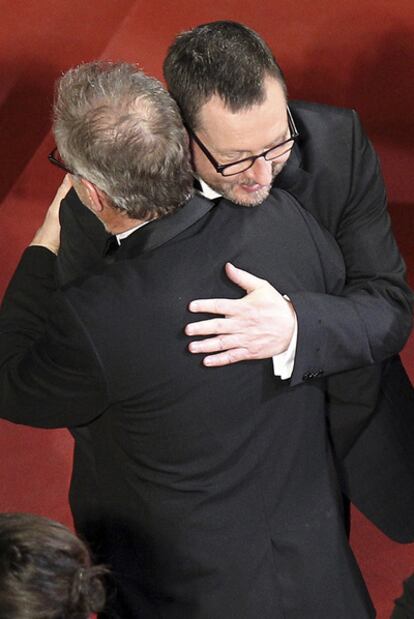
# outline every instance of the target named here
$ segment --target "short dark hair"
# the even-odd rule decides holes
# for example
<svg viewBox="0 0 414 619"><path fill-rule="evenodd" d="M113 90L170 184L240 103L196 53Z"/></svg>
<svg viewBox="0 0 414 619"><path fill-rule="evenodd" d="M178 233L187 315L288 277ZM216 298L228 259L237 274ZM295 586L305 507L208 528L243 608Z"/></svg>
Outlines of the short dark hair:
<svg viewBox="0 0 414 619"><path fill-rule="evenodd" d="M150 219L172 213L191 196L193 181L187 137L177 105L159 81L147 75L135 65L123 62L97 61L80 65L66 72L57 83L54 107L54 133L59 152L69 169L93 183L107 194L114 205L136 219Z"/></svg>
<svg viewBox="0 0 414 619"><path fill-rule="evenodd" d="M263 84L265 77L270 76L276 78L286 93L284 76L269 47L256 32L244 25L231 21L217 21L197 26L192 30L180 33L170 47L163 66L164 75L169 91L177 102L185 122L191 129L196 129L200 108L214 95L218 95L233 112L241 110L263 102L265 94Z"/></svg>
<svg viewBox="0 0 414 619"><path fill-rule="evenodd" d="M108 571L104 566L93 566L89 552L85 544L60 523L38 516L28 514L2 513L0 517L0 617L10 619L87 619L91 613L102 610L105 602L105 593L102 579Z"/></svg>

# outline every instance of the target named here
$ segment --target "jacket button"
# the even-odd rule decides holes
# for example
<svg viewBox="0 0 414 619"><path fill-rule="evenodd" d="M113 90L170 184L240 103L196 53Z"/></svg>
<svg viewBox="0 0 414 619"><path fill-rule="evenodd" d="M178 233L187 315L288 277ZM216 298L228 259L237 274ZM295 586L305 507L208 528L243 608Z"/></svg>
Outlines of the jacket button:
<svg viewBox="0 0 414 619"><path fill-rule="evenodd" d="M307 380L318 377L324 374L323 370L320 370L312 372L307 372L303 375L302 380L306 381Z"/></svg>

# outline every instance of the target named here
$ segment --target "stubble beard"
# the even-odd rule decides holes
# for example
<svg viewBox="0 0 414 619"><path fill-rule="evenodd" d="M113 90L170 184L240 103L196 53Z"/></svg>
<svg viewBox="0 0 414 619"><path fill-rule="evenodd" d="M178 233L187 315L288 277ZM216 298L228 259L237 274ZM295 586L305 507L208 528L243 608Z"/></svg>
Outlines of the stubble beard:
<svg viewBox="0 0 414 619"><path fill-rule="evenodd" d="M257 183L249 179L244 180L241 178L232 183L224 182L213 183L208 181L206 181L211 188L222 195L223 197L237 205L247 207L247 208L260 206L267 198L272 187L274 179L281 171L286 163L275 163L272 167L272 182L268 185L262 187L257 191L252 194L240 195L240 192L237 192L237 187L241 185L253 186Z"/></svg>

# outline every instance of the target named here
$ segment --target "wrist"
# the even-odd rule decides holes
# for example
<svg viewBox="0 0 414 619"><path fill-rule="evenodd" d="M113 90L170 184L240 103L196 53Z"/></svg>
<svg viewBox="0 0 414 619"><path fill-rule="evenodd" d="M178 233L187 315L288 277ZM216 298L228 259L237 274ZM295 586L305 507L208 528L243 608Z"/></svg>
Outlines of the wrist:
<svg viewBox="0 0 414 619"><path fill-rule="evenodd" d="M57 255L59 250L59 239L53 239L49 236L40 228L35 234L32 240L28 246L40 246L45 248Z"/></svg>

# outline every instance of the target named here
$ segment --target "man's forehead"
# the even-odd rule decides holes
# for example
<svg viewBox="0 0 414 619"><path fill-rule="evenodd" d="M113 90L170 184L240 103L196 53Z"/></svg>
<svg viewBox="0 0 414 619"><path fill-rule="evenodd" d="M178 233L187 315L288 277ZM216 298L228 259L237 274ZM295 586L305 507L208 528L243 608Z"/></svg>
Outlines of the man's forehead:
<svg viewBox="0 0 414 619"><path fill-rule="evenodd" d="M236 152L254 151L258 148L264 148L284 139L287 127L287 104L284 92L276 81L272 79L272 83L267 89L267 95L263 103L255 104L249 107L234 111L229 108L221 98L215 95L201 108L199 114L198 133L208 141L209 145L220 151L230 150Z"/></svg>

